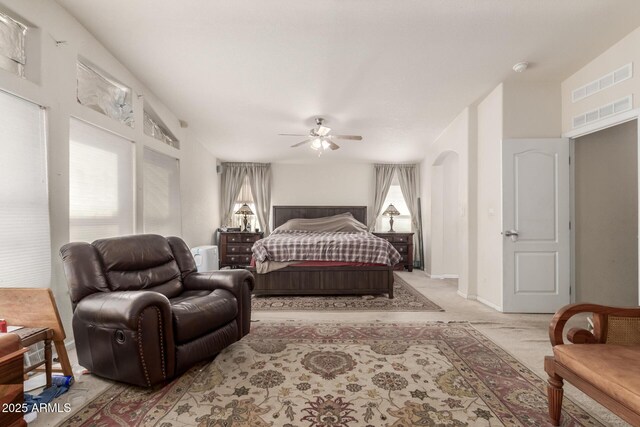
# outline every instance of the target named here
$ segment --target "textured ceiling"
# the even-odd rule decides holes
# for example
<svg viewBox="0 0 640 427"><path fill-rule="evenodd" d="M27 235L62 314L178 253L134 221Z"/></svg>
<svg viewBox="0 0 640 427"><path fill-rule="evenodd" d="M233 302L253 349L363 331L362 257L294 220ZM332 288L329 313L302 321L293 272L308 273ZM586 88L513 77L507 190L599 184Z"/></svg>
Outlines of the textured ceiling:
<svg viewBox="0 0 640 427"><path fill-rule="evenodd" d="M341 150L324 154L323 161L409 161L422 159L426 146L435 139L460 111L506 79L526 79L534 81L560 81L640 25L640 0L627 0L215 0L57 0L182 119L188 120L192 134L222 160L301 162L315 157L308 147L289 149L298 138L276 136L280 133L305 133L319 114L335 132L364 135L364 142L343 141ZM529 71L516 75L511 69L512 65L524 59L533 63Z"/></svg>

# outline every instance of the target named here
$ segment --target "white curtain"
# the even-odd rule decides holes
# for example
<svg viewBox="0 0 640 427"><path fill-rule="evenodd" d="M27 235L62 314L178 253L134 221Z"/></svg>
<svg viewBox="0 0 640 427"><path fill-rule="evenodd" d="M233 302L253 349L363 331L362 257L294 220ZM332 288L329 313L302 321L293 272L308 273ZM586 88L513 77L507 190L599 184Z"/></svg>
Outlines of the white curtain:
<svg viewBox="0 0 640 427"><path fill-rule="evenodd" d="M369 230L373 231L375 227L377 218L381 214L384 207L383 205L389 191L395 171L396 165L390 164L374 164L375 174L375 187L373 211L373 215L369 222Z"/></svg>
<svg viewBox="0 0 640 427"><path fill-rule="evenodd" d="M252 195L256 210L256 214L262 230L266 237L270 232L269 226L271 198L271 164L265 164L251 163L253 164L247 164L247 173Z"/></svg>
<svg viewBox="0 0 640 427"><path fill-rule="evenodd" d="M235 204L238 197L247 172L243 163L222 163L223 170L221 180L221 224L225 226L229 225Z"/></svg>
<svg viewBox="0 0 640 427"><path fill-rule="evenodd" d="M269 211L271 203L271 165L259 163L222 163L223 170L221 182L221 211L222 225L229 225L233 212L234 207L240 195L245 178L248 177L252 195L255 204L257 216L262 230L267 234L269 233Z"/></svg>
<svg viewBox="0 0 640 427"><path fill-rule="evenodd" d="M396 171L402 193L411 216L414 244L414 262L417 262L421 265L419 246L421 235L421 226L418 214L419 175L419 171L417 165L396 165Z"/></svg>

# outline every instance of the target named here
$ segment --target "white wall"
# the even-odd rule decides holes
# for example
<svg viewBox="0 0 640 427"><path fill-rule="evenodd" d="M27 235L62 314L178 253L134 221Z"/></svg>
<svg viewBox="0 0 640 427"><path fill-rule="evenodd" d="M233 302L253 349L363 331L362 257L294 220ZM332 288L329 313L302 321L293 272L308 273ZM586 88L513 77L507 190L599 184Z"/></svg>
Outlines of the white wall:
<svg viewBox="0 0 640 427"><path fill-rule="evenodd" d="M373 164L364 163L348 163L338 164L322 163L296 164L272 163L272 205L340 205L367 206L369 215L371 218L371 204L375 185Z"/></svg>
<svg viewBox="0 0 640 427"><path fill-rule="evenodd" d="M55 295L67 335L71 337L71 310L66 283L58 253L60 247L69 241L69 117L77 117L136 142L137 219L136 230L142 231L142 174L142 151L145 146L180 159L182 197L183 233L188 245L210 244L213 230L217 225L217 176L215 172L216 158L179 126L177 117L165 106L88 32L56 2L32 0L1 0L0 9L38 28L30 41L27 74L34 80L22 79L0 69L0 89L47 107L47 131L51 230L52 278L51 283L42 285L51 287ZM133 103L136 123L133 129L101 114L80 105L76 101L76 58L82 56L134 90ZM181 149L177 150L143 134L143 98L148 101L160 117L181 142ZM56 46L56 40L65 42Z"/></svg>
<svg viewBox="0 0 640 427"><path fill-rule="evenodd" d="M633 108L640 108L640 51L640 27L639 27L617 43L562 82L561 88L562 94L562 132L569 132L572 128L572 120L574 116L587 112L629 95L633 95ZM574 103L571 99L571 92L625 65L633 61L634 68L633 77L616 85Z"/></svg>
<svg viewBox="0 0 640 427"><path fill-rule="evenodd" d="M441 166L448 156L457 156L457 193L454 189L452 195L457 203L457 212L454 217L458 232L458 241L447 248L457 247L457 269L459 294L475 296L475 277L470 274L475 268L475 229L473 225L475 208L475 175L469 173L475 171L475 158L471 159L470 154L475 156L475 129L471 126L475 124L475 112L470 108L465 108L428 148L421 166L421 197L423 216L423 230L425 254L425 270L428 274L436 276L445 273L440 266L445 265L446 250L444 243L445 234L444 223L444 203L439 202L445 200L443 192L445 189L443 181L446 176ZM439 205L432 206L433 201ZM437 213L432 218L432 212ZM450 204L454 203L450 197Z"/></svg>
<svg viewBox="0 0 640 427"><path fill-rule="evenodd" d="M561 136L561 120L562 108L560 84L556 82L528 82L508 81L503 84L503 138L557 138Z"/></svg>
<svg viewBox="0 0 640 427"><path fill-rule="evenodd" d="M496 308L502 308L502 238L500 234L502 225L501 216L502 212L501 175L501 143L503 136L503 85L499 84L478 106L477 113L477 228L477 299Z"/></svg>
<svg viewBox="0 0 640 427"><path fill-rule="evenodd" d="M441 166L443 177L443 222L442 226L443 232L443 257L440 274L446 277L457 277L459 269L460 243L458 235L461 221L461 217L459 209L459 167L458 154L450 153L444 160Z"/></svg>

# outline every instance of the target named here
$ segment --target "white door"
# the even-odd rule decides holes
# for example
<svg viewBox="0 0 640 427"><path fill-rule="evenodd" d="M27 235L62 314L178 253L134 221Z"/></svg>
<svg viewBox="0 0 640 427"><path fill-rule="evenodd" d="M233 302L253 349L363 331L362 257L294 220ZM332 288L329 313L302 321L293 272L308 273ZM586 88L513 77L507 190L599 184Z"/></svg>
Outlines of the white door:
<svg viewBox="0 0 640 427"><path fill-rule="evenodd" d="M552 313L570 301L570 208L569 185L569 140L559 139L516 139L503 141L503 275L503 311L510 312Z"/></svg>

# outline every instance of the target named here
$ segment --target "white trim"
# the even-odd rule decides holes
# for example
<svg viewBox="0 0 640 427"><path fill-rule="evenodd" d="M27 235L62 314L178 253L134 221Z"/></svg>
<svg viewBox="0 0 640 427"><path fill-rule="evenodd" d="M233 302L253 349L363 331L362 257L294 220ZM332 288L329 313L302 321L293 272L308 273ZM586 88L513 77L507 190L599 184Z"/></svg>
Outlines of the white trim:
<svg viewBox="0 0 640 427"><path fill-rule="evenodd" d="M427 273L431 279L459 279L459 275L455 274L451 274L433 275Z"/></svg>
<svg viewBox="0 0 640 427"><path fill-rule="evenodd" d="M475 300L476 299L479 302L490 307L499 312L503 312L503 309L497 305L490 302L482 297L476 296Z"/></svg>
<svg viewBox="0 0 640 427"><path fill-rule="evenodd" d="M577 138L583 136L602 130L636 119L640 116L640 108L636 108L598 121L567 132L563 133L563 138Z"/></svg>
<svg viewBox="0 0 640 427"><path fill-rule="evenodd" d="M71 340L66 342L65 343L65 348L69 351L74 350L75 348L75 340Z"/></svg>
<svg viewBox="0 0 640 427"><path fill-rule="evenodd" d="M570 232L570 303L575 303L576 294L575 271L575 258L576 244L575 240L576 236L575 227L576 221L575 198L575 139L569 139L570 161L570 190L569 188L570 196L570 225L571 223Z"/></svg>
<svg viewBox="0 0 640 427"><path fill-rule="evenodd" d="M468 300L477 300L477 296L476 295L472 295L466 294L459 290L457 290L457 295Z"/></svg>
<svg viewBox="0 0 640 427"><path fill-rule="evenodd" d="M564 133L563 137L573 139L603 130L621 124L637 119L638 137L638 147L640 147L640 108L636 108L600 121L594 123L575 130ZM575 275L575 263L573 259L571 260L571 287L571 302L575 301L576 296ZM638 169L638 182L640 186L640 166ZM572 251L571 258L574 257L575 247L572 247ZM638 160L640 163L640 150L637 151ZM572 224L575 224L575 219L572 212ZM576 190L573 187L569 190L573 193ZM639 284L640 282L640 270L639 272ZM638 304L640 304L640 292ZM640 250L639 252L639 261L640 259ZM572 159L572 167L574 166ZM640 217L638 220L640 225ZM572 230L573 233L575 225ZM640 201L639 208L640 210Z"/></svg>

